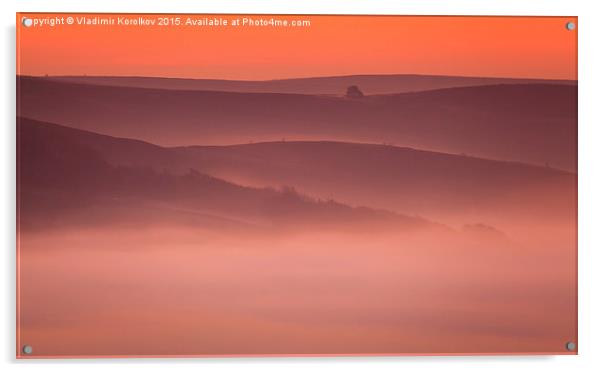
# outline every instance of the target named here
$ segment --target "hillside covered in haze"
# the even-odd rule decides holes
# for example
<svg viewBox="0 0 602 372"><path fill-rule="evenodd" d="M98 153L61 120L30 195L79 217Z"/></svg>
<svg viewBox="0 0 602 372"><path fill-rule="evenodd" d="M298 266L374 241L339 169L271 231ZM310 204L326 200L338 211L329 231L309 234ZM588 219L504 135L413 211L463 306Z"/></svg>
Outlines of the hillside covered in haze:
<svg viewBox="0 0 602 372"><path fill-rule="evenodd" d="M293 218L297 213L294 208L287 212L284 205L270 209L270 203L287 202L285 195L272 189L299 190L315 199L335 200L357 207L366 206L401 214L417 215L454 225L477 222L486 222L495 225L520 218L544 218L570 222L576 213L573 203L576 193L576 175L569 172L512 162L503 162L393 146L331 142L277 142L224 146L162 147L138 140L118 138L22 118L19 122L19 136L23 139L22 164L26 191L28 185L65 192L70 199L82 193L88 197L112 191L109 195L158 199L179 198L179 205L198 206L201 210L240 217L259 218L261 213L273 212L282 207L282 217ZM336 203L306 203L309 199L289 193L287 197L293 199L302 210L315 212L314 217L324 218L331 212L357 212Z"/></svg>
<svg viewBox="0 0 602 372"><path fill-rule="evenodd" d="M70 83L44 78L18 77L19 112L21 116L114 136L138 139L165 146L220 145L287 140L292 141L330 141L393 144L397 146L510 161L516 161L572 171L576 171L576 86L563 84L503 84L450 88L418 92L367 96L361 99L303 94L223 92L217 91L161 89Z"/></svg>
<svg viewBox="0 0 602 372"><path fill-rule="evenodd" d="M170 225L182 224L204 228L250 228L327 226L334 228L356 225L393 228L397 230L436 227L423 219L409 217L391 212L366 208L353 208L330 199L326 201L313 199L298 193L293 187L271 188L267 187L257 188L241 186L200 172L191 167L184 172L179 172L160 166L162 160L168 163L173 154L167 149L136 141L119 139L20 118L17 125L20 150L18 156L18 183L21 227L58 227L72 224L91 227L112 224L144 225L161 222ZM140 144L155 152L156 164L138 164L134 161L108 162L112 154L105 150L121 147L125 151Z"/></svg>

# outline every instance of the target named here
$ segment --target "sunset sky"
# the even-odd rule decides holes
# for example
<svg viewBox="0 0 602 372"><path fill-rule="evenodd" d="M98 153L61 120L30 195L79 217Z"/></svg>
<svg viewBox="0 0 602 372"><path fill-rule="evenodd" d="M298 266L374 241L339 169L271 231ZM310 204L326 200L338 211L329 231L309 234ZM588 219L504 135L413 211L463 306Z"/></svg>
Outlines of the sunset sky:
<svg viewBox="0 0 602 372"><path fill-rule="evenodd" d="M422 74L563 79L577 79L577 30L569 31L564 27L569 20L577 23L576 18L566 17L422 17L400 16L249 16L256 19L311 20L311 26L282 28L251 26L102 26L64 25L36 27L24 27L22 18L71 17L75 19L84 14L61 14L17 13L17 73L25 75L119 75L258 80L299 77L359 74ZM196 20L217 17L231 21L246 16L162 15L144 15L148 18L180 17L183 23L188 16ZM88 17L117 18L119 14L88 15ZM137 19L138 15L125 15Z"/></svg>

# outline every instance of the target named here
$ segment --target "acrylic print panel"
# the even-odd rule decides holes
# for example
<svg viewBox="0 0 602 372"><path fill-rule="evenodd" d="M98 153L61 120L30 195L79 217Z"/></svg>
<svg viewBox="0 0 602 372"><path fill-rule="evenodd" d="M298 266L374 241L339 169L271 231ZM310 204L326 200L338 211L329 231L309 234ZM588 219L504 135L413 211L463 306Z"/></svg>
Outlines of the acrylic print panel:
<svg viewBox="0 0 602 372"><path fill-rule="evenodd" d="M577 136L577 19L573 17L469 17L129 14L26 14L17 14L18 258L17 356L21 358L70 357L465 354L575 354L577 350Z"/></svg>

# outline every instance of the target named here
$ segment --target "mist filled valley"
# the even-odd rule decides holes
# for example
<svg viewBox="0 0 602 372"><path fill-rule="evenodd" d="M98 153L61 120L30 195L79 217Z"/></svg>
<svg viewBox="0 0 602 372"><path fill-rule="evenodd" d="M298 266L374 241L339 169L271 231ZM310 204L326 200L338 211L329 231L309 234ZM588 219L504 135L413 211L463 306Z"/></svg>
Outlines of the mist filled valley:
<svg viewBox="0 0 602 372"><path fill-rule="evenodd" d="M189 82L106 80L21 78L20 116L17 121L18 157L19 333L43 355L174 355L341 354L563 352L564 340L576 339L576 112L567 99L576 95L576 87L565 82L497 81L492 85L429 78L420 92L391 93L379 77L369 85L379 93L359 98L332 95L332 81L233 85L245 91L200 90Z"/></svg>

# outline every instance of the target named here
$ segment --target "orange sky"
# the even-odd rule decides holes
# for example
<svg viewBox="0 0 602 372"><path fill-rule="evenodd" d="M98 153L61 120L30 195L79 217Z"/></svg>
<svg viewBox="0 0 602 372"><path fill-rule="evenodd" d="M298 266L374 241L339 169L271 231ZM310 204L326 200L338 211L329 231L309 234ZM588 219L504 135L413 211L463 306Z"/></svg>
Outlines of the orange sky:
<svg viewBox="0 0 602 372"><path fill-rule="evenodd" d="M17 73L28 75L128 75L256 80L295 77L358 74L428 74L565 79L577 79L577 31L568 31L564 25L569 21L577 22L576 17L438 17L386 16L248 16L257 19L311 20L311 26L282 28L238 26L213 27L199 26L94 26L70 25L23 27L21 18L80 17L84 14L62 14L18 13L17 18ZM146 18L173 17L200 19L218 17L231 21L246 16L162 15L142 15ZM88 14L87 17L118 18L119 14ZM131 14L127 18L139 17Z"/></svg>

